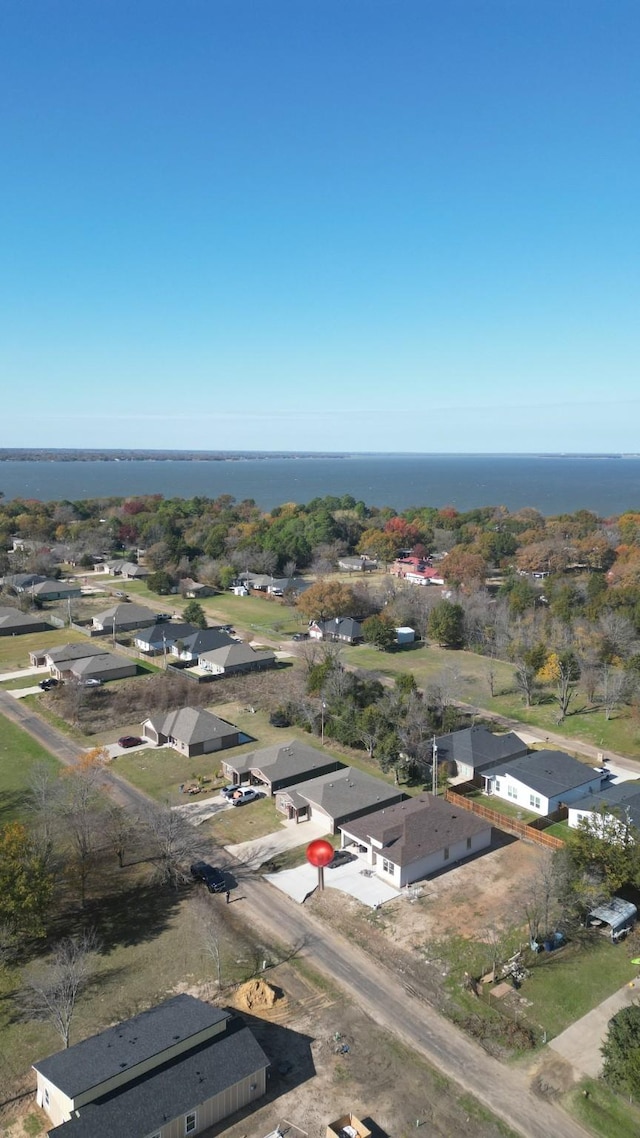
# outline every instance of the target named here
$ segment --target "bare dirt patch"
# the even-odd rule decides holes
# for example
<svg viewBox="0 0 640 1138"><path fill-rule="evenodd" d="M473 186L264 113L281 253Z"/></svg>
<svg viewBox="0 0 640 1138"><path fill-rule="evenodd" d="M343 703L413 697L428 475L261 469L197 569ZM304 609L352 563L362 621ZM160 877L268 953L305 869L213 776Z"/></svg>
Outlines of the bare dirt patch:
<svg viewBox="0 0 640 1138"><path fill-rule="evenodd" d="M284 996L272 1009L262 1009L260 1016L243 1014L271 1061L267 1098L261 1108L210 1131L212 1136L224 1130L229 1138L262 1138L279 1126L292 1138L300 1138L294 1126L310 1137L323 1138L328 1122L350 1111L373 1126L375 1135L390 1134L403 1138L415 1130L418 1119L432 1138L498 1138L507 1132L480 1107L374 1023L363 1012L314 977L302 964L286 963L268 972L271 985Z"/></svg>

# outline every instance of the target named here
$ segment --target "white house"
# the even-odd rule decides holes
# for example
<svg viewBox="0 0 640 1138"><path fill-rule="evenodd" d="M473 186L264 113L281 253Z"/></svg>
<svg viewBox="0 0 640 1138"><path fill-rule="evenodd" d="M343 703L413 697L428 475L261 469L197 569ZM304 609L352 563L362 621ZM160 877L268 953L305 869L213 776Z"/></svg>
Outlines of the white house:
<svg viewBox="0 0 640 1138"><path fill-rule="evenodd" d="M541 750L513 759L506 759L480 772L486 792L542 816L552 813L561 805L566 805L591 794L596 795L608 781L608 776L584 763L561 751Z"/></svg>
<svg viewBox="0 0 640 1138"><path fill-rule="evenodd" d="M421 795L376 811L356 820L340 826L342 848L355 843L378 877L398 888L405 886L448 867L489 847L491 843L492 828L489 823L470 812L462 810L442 798L425 793Z"/></svg>
<svg viewBox="0 0 640 1138"><path fill-rule="evenodd" d="M629 824L640 831L640 781L627 781L606 785L596 794L591 794L572 803L568 810L568 824L570 828L578 828L582 822L597 819L602 811L602 824L609 835L618 822L624 831Z"/></svg>

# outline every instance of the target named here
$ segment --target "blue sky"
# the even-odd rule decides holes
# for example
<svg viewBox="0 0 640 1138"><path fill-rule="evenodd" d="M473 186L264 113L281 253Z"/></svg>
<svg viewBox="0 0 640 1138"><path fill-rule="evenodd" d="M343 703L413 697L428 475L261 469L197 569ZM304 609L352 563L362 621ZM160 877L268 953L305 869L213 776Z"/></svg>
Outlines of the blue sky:
<svg viewBox="0 0 640 1138"><path fill-rule="evenodd" d="M0 446L80 446L387 451L638 451L639 354L640 6L632 0L197 0L4 0L0 14L0 216L0 377L3 389Z"/></svg>

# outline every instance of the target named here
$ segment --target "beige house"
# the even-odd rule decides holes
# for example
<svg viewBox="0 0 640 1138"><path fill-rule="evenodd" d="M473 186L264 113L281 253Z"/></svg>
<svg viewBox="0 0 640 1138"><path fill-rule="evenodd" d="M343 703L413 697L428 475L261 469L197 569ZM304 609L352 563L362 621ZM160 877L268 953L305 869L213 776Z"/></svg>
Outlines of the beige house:
<svg viewBox="0 0 640 1138"><path fill-rule="evenodd" d="M187 995L180 995L33 1065L37 1078L37 1102L48 1115L54 1128L47 1133L65 1138L175 1138L202 1133L235 1111L245 1108L265 1094L268 1060L249 1029L227 1012Z"/></svg>
<svg viewBox="0 0 640 1138"><path fill-rule="evenodd" d="M244 734L235 726L205 710L188 707L145 720L142 726L144 738L156 746L170 745L180 753L188 757L203 755L235 746L247 740Z"/></svg>

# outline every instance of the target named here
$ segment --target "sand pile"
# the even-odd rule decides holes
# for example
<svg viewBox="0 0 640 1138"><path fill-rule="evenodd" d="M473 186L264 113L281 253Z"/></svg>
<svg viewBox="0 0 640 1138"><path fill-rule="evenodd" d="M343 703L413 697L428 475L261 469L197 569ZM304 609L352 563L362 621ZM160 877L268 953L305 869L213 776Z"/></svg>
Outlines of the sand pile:
<svg viewBox="0 0 640 1138"><path fill-rule="evenodd" d="M236 990L235 997L236 1006L249 1012L258 1012L272 1009L278 1000L282 998L282 994L275 989L267 982L261 979L254 979L243 984Z"/></svg>

